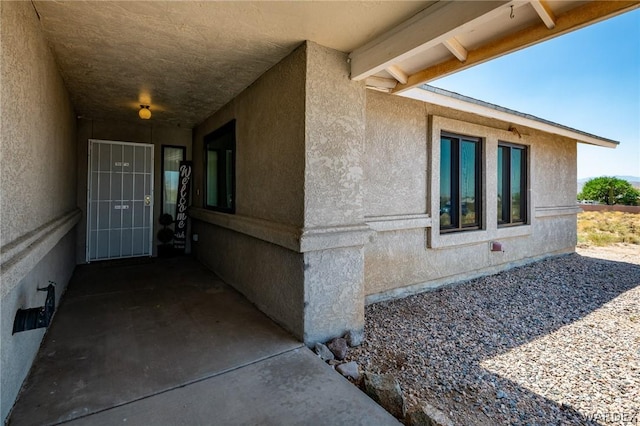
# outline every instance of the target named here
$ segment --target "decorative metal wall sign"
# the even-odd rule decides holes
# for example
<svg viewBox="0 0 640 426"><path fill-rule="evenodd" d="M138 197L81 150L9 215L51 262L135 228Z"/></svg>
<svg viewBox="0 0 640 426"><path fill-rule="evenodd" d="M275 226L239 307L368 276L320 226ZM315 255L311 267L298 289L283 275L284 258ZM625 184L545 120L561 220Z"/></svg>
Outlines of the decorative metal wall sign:
<svg viewBox="0 0 640 426"><path fill-rule="evenodd" d="M184 251L186 243L187 223L187 210L189 201L190 187L192 171L192 161L181 161L179 169L179 175L178 198L177 198L175 227L174 244L174 249Z"/></svg>

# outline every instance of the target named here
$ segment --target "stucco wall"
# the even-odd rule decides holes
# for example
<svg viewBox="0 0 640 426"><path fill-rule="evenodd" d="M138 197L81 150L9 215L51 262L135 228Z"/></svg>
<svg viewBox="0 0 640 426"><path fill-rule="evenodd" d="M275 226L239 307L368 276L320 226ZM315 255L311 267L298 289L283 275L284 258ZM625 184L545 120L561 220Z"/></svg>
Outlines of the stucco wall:
<svg viewBox="0 0 640 426"><path fill-rule="evenodd" d="M361 332L364 327L364 254L363 245L369 233L364 224L363 165L365 126L365 89L363 84L349 80L349 69L346 54L307 42L308 53L306 110L305 197L304 236L308 236L311 243L305 253L305 342L323 341L349 330ZM324 239L322 245L311 242Z"/></svg>
<svg viewBox="0 0 640 426"><path fill-rule="evenodd" d="M479 275L496 272L511 266L552 254L573 251L576 240L575 182L576 178L576 142L527 128L520 128L521 138L508 130L509 124L417 101L390 96L370 91L367 95L367 122L365 158L365 219L377 233L365 250L365 291L369 302L400 296ZM440 235L438 205L439 183L439 133L443 130L484 138L483 205L483 230ZM501 229L496 224L497 146L498 140L529 146L530 184L529 205L530 221L528 225ZM505 252L490 252L490 241L501 241Z"/></svg>
<svg viewBox="0 0 640 426"><path fill-rule="evenodd" d="M48 46L42 35L35 11L30 2L0 2L1 30L1 89L0 194L0 245L2 249L2 260L0 286L0 417L5 419L29 370L45 331L41 329L22 332L12 335L13 320L18 309L43 306L46 294L36 291L36 287L45 287L50 280L57 284L56 293L58 301L64 291L75 265L74 226L79 216L76 207L76 187L75 116L69 97Z"/></svg>
<svg viewBox="0 0 640 426"><path fill-rule="evenodd" d="M2 245L19 238L26 230L31 230L75 207L75 191L69 191L76 181L75 154L69 150L69 141L73 140L75 133L74 112L50 51L42 36L33 7L28 3L2 2L2 133L2 203L1 210L3 219L0 223Z"/></svg>
<svg viewBox="0 0 640 426"><path fill-rule="evenodd" d="M427 120L424 103L396 96L390 96L368 93L366 109L366 140L364 164L365 171L364 204L367 217L426 213L427 202L426 177L427 146L426 142Z"/></svg>
<svg viewBox="0 0 640 426"><path fill-rule="evenodd" d="M267 72L222 109L194 129L194 161L198 166L194 172L194 206L203 207L203 173L204 155L203 138L232 119L236 119L236 215L255 218L281 224L298 226L303 223L303 202L304 164L300 160L304 154L304 137L306 45L303 45Z"/></svg>
<svg viewBox="0 0 640 426"><path fill-rule="evenodd" d="M200 261L240 291L262 311L274 319L301 340L304 334L303 309L304 297L302 256L298 253L259 239L202 221L195 221L193 231L199 235L197 256Z"/></svg>
<svg viewBox="0 0 640 426"><path fill-rule="evenodd" d="M304 197L305 213L304 223L306 227L341 225L362 223L364 214L363 204L362 177L363 173L362 158L364 147L364 118L365 90L362 85L349 80L349 68L345 54L308 42L308 60L305 128L306 132L305 175Z"/></svg>
<svg viewBox="0 0 640 426"><path fill-rule="evenodd" d="M299 230L303 224L305 128L304 122L305 104L306 45L302 45L261 77L222 109L194 129L193 146L194 171L193 190L193 204L196 209L203 206L204 162L203 138L232 119L236 119L236 213L232 215L203 211L193 223L193 231L200 239L192 244L197 258L245 295L263 311L299 338L303 338L304 291L303 286L303 256L295 250L299 240Z"/></svg>
<svg viewBox="0 0 640 426"><path fill-rule="evenodd" d="M29 371L45 334L46 329L42 328L20 332L12 335L13 322L18 308L31 308L44 305L46 297L46 292L36 292L36 286L47 287L49 279L56 283L56 310L59 305L63 293L71 277L75 267L75 260L73 255L75 247L75 231L66 234L36 265L16 286L3 296L0 308L0 322L2 326L1 335L2 342L0 350L1 378L1 390L0 395L2 415L2 420L6 418Z"/></svg>
<svg viewBox="0 0 640 426"><path fill-rule="evenodd" d="M162 182L161 167L163 145L186 146L186 160L191 159L192 130L171 126L162 126L154 125L153 119L139 123L93 119L78 119L77 130L77 168L78 172L77 187L77 204L83 213L78 228L76 246L77 263L86 263L86 229L88 154L89 139L154 144L154 226L154 236L160 227L157 221L162 208L160 195ZM158 241L154 239L153 254L157 254Z"/></svg>
<svg viewBox="0 0 640 426"><path fill-rule="evenodd" d="M363 246L369 234L364 221L362 178L363 173L365 89L363 85L349 80L347 55L307 41L261 77L231 102L194 130L195 195L194 208L191 212L195 219L193 229L200 239L194 245L198 258L244 294L267 314L308 344L326 340L350 330L362 331L364 325ZM203 163L203 137L232 119L236 119L236 214L225 214L202 209Z"/></svg>

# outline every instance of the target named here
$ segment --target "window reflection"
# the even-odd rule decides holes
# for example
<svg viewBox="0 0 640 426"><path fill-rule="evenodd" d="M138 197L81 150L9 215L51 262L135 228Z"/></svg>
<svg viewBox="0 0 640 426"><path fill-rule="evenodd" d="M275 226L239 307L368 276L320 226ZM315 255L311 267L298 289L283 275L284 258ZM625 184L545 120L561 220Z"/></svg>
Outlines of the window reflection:
<svg viewBox="0 0 640 426"><path fill-rule="evenodd" d="M511 183L512 181L511 190L511 216L512 222L518 222L522 220L521 207L521 184L522 176L521 172L522 164L522 149L511 149Z"/></svg>
<svg viewBox="0 0 640 426"><path fill-rule="evenodd" d="M476 181L476 142L468 141L462 141L461 170L461 186L462 190L461 203L461 222L463 226L477 224L476 217L476 192L477 188Z"/></svg>
<svg viewBox="0 0 640 426"><path fill-rule="evenodd" d="M162 187L162 214L170 214L175 220L176 209L179 174L179 163L185 159L185 147L163 146L162 149L163 162Z"/></svg>
<svg viewBox="0 0 640 426"><path fill-rule="evenodd" d="M451 215L451 201L452 195L451 180L451 164L452 158L451 147L452 143L450 139L443 138L441 141L440 174L440 224L447 227L452 224Z"/></svg>
<svg viewBox="0 0 640 426"><path fill-rule="evenodd" d="M206 160L204 181L205 191L205 206L211 209L231 213L235 212L235 120L232 120L204 138Z"/></svg>
<svg viewBox="0 0 640 426"><path fill-rule="evenodd" d="M514 224L522 224L526 222L527 213L526 184L527 186L526 173L526 147L502 143L498 147L498 162L497 197L498 223L503 225Z"/></svg>
<svg viewBox="0 0 640 426"><path fill-rule="evenodd" d="M462 137L451 135L443 135L441 139L440 162L440 228L446 230L477 229L480 225L481 200L480 195L480 179L481 139Z"/></svg>

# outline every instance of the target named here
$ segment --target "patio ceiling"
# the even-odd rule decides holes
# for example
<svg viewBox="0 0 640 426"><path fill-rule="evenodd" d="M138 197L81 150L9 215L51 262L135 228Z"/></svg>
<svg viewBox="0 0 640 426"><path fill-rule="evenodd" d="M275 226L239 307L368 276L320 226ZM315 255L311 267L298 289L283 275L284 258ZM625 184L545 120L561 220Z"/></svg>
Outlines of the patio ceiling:
<svg viewBox="0 0 640 426"><path fill-rule="evenodd" d="M640 6L638 1L515 0L511 1L438 1L402 24L368 42L351 53L351 78L355 80L366 80L368 86L383 91L394 93L403 92L433 80L597 22L631 10Z"/></svg>
<svg viewBox="0 0 640 426"><path fill-rule="evenodd" d="M90 118L135 121L140 104L149 104L153 113L152 121L192 128L227 103L306 39L350 54L352 77L380 90L399 92L428 81L637 7L639 2L619 1L590 2L564 0L560 1L448 1L236 2L195 2L33 1L44 33L50 44L78 115Z"/></svg>
<svg viewBox="0 0 640 426"><path fill-rule="evenodd" d="M266 71L285 57L306 39L347 53L409 18L433 2L428 1L370 2L256 2L85 1L34 1L45 36L51 46L77 113L88 118L102 118L131 121L136 119L140 104L151 104L152 121L192 128L231 100Z"/></svg>

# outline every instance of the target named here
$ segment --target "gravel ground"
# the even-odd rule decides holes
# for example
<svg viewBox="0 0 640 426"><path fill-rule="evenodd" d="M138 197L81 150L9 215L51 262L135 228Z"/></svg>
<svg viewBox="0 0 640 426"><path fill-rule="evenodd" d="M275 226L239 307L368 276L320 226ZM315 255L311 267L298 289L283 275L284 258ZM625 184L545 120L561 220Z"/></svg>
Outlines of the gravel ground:
<svg viewBox="0 0 640 426"><path fill-rule="evenodd" d="M365 343L349 352L348 360L356 360L364 371L393 374L399 380L409 408L424 401L447 413L456 425L512 424L516 425L597 425L640 425L640 246L622 249L627 255L622 261L614 261L620 254L594 249L579 249L578 253L549 259L495 275L403 299L371 305L366 308Z"/></svg>

